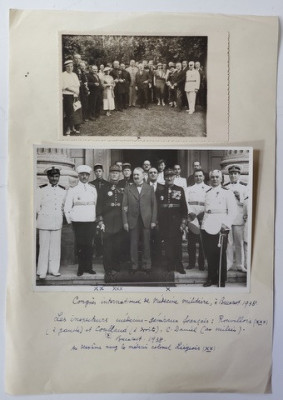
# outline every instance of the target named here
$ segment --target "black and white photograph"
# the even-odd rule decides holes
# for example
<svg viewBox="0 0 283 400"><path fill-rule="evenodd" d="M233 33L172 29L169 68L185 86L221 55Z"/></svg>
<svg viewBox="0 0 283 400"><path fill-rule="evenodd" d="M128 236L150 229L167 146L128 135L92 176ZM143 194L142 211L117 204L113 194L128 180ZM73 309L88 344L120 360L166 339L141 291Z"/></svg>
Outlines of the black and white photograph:
<svg viewBox="0 0 283 400"><path fill-rule="evenodd" d="M36 287L44 290L57 287L80 287L86 290L96 286L112 287L117 286L134 290L144 287L148 290L163 290L168 287L190 291L249 290L251 238L252 148L235 147L179 148L174 149L152 148L118 149L114 148L44 147L34 146L35 181L35 267L34 272Z"/></svg>
<svg viewBox="0 0 283 400"><path fill-rule="evenodd" d="M203 138L207 137L207 92L209 85L207 72L209 64L208 55L209 39L207 35L191 36L132 36L63 34L61 38L62 52L62 75L61 82L63 125L62 123L63 137L74 136L113 136L146 137L173 136ZM222 75L223 82L219 82L219 87L227 85L225 81L226 77Z"/></svg>

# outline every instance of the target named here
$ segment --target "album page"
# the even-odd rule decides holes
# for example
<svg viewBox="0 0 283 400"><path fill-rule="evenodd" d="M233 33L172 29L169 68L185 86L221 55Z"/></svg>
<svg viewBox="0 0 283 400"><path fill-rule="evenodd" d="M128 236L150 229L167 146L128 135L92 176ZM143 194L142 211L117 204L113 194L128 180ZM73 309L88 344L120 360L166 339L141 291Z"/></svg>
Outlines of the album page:
<svg viewBox="0 0 283 400"><path fill-rule="evenodd" d="M9 211L9 260L7 290L6 389L8 393L20 395L58 393L184 393L201 392L266 393L271 391L273 306L274 203L275 193L275 123L278 19L273 17L173 14L103 14L57 11L28 11L12 10L10 16ZM130 69L136 69L133 82Z"/></svg>

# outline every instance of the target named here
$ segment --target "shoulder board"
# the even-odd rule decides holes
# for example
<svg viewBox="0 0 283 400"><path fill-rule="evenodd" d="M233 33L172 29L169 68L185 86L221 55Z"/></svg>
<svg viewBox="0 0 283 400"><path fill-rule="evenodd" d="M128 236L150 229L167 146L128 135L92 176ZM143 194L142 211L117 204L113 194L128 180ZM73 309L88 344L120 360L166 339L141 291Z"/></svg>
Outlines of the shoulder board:
<svg viewBox="0 0 283 400"><path fill-rule="evenodd" d="M224 187L226 185L222 186L222 189L226 190L230 190L228 189L230 188Z"/></svg>
<svg viewBox="0 0 283 400"><path fill-rule="evenodd" d="M44 185L40 185L39 188L43 188L49 185L47 184L42 184Z"/></svg>
<svg viewBox="0 0 283 400"><path fill-rule="evenodd" d="M205 192L208 193L211 189L212 191L212 187Z"/></svg>
<svg viewBox="0 0 283 400"><path fill-rule="evenodd" d="M57 185L64 190L65 190L67 189L63 186L61 185Z"/></svg>
<svg viewBox="0 0 283 400"><path fill-rule="evenodd" d="M228 182L224 184L223 187L224 188L226 186L230 185L230 182Z"/></svg>
<svg viewBox="0 0 283 400"><path fill-rule="evenodd" d="M96 189L95 185L94 185L90 183L89 184L90 186Z"/></svg>
<svg viewBox="0 0 283 400"><path fill-rule="evenodd" d="M239 183L242 185L247 186L247 183L240 181Z"/></svg>

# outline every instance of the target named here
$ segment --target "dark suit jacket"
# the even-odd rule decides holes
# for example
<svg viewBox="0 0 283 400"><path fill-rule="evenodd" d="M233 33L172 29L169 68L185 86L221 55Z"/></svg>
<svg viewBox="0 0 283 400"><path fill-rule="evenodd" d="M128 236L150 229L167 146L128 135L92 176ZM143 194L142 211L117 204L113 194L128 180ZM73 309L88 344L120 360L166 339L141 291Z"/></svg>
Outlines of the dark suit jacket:
<svg viewBox="0 0 283 400"><path fill-rule="evenodd" d="M97 93L101 93L103 89L102 84L98 76L99 75L94 75L93 73L89 73L88 76L88 85L90 92L92 95ZM99 86L96 86L95 83L99 83Z"/></svg>
<svg viewBox="0 0 283 400"><path fill-rule="evenodd" d="M143 71L141 75L139 71L136 74L136 80L135 78L136 84L136 86L139 88L146 88L150 82L150 77L149 72L145 71ZM146 82L146 83L143 82L147 81Z"/></svg>
<svg viewBox="0 0 283 400"><path fill-rule="evenodd" d="M151 223L156 223L157 217L157 204L155 194L153 188L147 184L143 183L140 195L135 184L127 186L124 191L122 206L122 210L123 224L128 224L130 229L132 229L136 226L139 216L141 216L143 223L145 228L149 229Z"/></svg>

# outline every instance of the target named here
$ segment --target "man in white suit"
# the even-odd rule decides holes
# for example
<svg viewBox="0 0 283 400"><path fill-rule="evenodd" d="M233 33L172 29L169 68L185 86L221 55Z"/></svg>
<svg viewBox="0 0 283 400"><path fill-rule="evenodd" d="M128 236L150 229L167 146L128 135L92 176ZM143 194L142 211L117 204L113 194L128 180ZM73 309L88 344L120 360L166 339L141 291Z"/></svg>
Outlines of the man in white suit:
<svg viewBox="0 0 283 400"><path fill-rule="evenodd" d="M61 236L63 220L63 208L66 196L66 191L64 187L58 184L60 177L60 168L57 166L50 166L44 171L47 175L49 183L42 185L37 189L36 196L36 211L37 217L36 222L36 226L39 231L39 253L37 271L40 279L46 279L47 272L56 277L60 276L59 268L60 270L61 242Z"/></svg>

